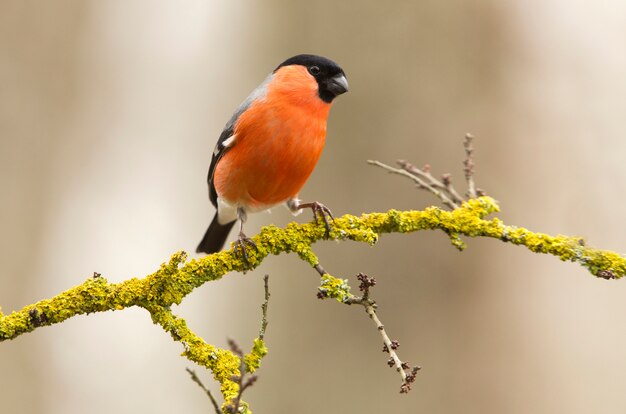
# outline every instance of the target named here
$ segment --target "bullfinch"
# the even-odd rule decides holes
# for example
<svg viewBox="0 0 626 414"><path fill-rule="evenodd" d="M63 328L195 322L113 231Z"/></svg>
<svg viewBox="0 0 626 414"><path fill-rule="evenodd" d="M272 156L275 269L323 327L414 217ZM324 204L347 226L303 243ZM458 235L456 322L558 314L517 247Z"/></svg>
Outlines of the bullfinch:
<svg viewBox="0 0 626 414"><path fill-rule="evenodd" d="M244 258L247 262L246 244L255 245L244 233L243 227L248 214L267 210L284 203L294 215L306 208L311 208L316 222L319 214L329 230L326 215L332 217L329 210L319 202L302 203L297 196L312 172L322 152L325 142L328 114L334 98L348 91L348 84L344 71L334 62L322 56L303 54L289 58L278 66L243 102L228 121L217 142L208 173L209 200L218 209L196 251L210 254L221 250L236 220L240 221L239 236L234 249L240 248Z"/></svg>

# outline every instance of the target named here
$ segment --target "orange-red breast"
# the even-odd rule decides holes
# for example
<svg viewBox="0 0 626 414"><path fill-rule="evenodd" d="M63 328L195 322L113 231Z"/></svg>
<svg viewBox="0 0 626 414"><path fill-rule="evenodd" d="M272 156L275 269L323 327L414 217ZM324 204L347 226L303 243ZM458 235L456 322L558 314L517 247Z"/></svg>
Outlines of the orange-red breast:
<svg viewBox="0 0 626 414"><path fill-rule="evenodd" d="M228 122L220 136L213 154L208 175L209 197L217 211L196 252L212 253L221 250L229 233L236 221L241 221L238 245L247 259L245 243L252 243L242 231L247 214L266 210L283 203L296 215L302 208L312 208L315 219L319 213L326 223L326 214L330 215L330 211L319 202L303 203L298 199L298 194L313 170L323 150L326 134L327 116L334 98L348 90L348 84L344 72L335 62L320 56L303 54L295 56L283 62L257 87L239 107Z"/></svg>

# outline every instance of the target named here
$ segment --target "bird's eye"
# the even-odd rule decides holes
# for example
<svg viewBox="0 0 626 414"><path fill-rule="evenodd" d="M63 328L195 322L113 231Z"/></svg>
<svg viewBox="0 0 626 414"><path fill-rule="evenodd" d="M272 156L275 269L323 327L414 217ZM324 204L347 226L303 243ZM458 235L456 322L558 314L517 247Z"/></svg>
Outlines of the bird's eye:
<svg viewBox="0 0 626 414"><path fill-rule="evenodd" d="M314 76L319 74L321 70L320 69L318 66L313 66L309 67L309 72Z"/></svg>

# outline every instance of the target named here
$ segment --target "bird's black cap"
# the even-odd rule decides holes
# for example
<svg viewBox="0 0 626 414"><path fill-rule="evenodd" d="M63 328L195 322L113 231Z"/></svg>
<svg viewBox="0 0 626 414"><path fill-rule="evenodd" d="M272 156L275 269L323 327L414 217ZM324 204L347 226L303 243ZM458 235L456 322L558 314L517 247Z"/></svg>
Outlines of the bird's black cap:
<svg viewBox="0 0 626 414"><path fill-rule="evenodd" d="M274 72L285 66L294 65L300 65L306 67L310 74L317 80L319 87L319 96L325 102L330 103L337 96L348 91L348 86L345 74L343 70L338 64L331 60L321 56L309 54L301 54L292 57L286 60L277 67Z"/></svg>

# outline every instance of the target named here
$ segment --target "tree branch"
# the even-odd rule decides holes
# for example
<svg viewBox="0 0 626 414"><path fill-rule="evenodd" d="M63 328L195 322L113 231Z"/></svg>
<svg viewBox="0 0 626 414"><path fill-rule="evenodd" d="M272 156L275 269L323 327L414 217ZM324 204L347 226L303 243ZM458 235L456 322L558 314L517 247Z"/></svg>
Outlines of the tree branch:
<svg viewBox="0 0 626 414"><path fill-rule="evenodd" d="M283 229L268 225L254 238L257 248L249 252L249 265L230 250L186 262L187 256L184 252L175 253L160 269L142 279L135 278L115 284L98 275L52 298L43 300L7 315L0 313L0 341L12 339L42 326L52 325L78 315L115 310L136 306L146 309L150 314L154 323L158 324L184 347L184 355L190 360L208 368L219 383L225 401L231 401L238 393L238 386L231 378L240 375L241 359L230 351L218 348L206 342L187 327L185 320L174 315L169 306L179 303L196 288L207 282L219 279L229 272L243 272L258 266L269 254L295 253L311 266L320 269L319 261L311 249L312 244L326 237L325 225L312 223L303 224L291 223ZM587 247L581 238L560 235L556 236L532 232L523 228L505 225L499 218L485 219L488 215L499 211L499 207L493 198L484 196L464 202L459 208L449 211L434 207L419 211L398 211L364 214L360 217L348 215L335 219L329 237L335 240L350 240L375 244L380 235L387 233L408 233L424 230L442 230L457 248L462 249L466 246L459 236L494 238L511 244L524 246L532 252L553 255L564 261L575 262L585 267L595 276L606 279L617 279L626 275L626 259L617 253ZM249 369L267 353L263 340L257 338L250 354L245 356Z"/></svg>

